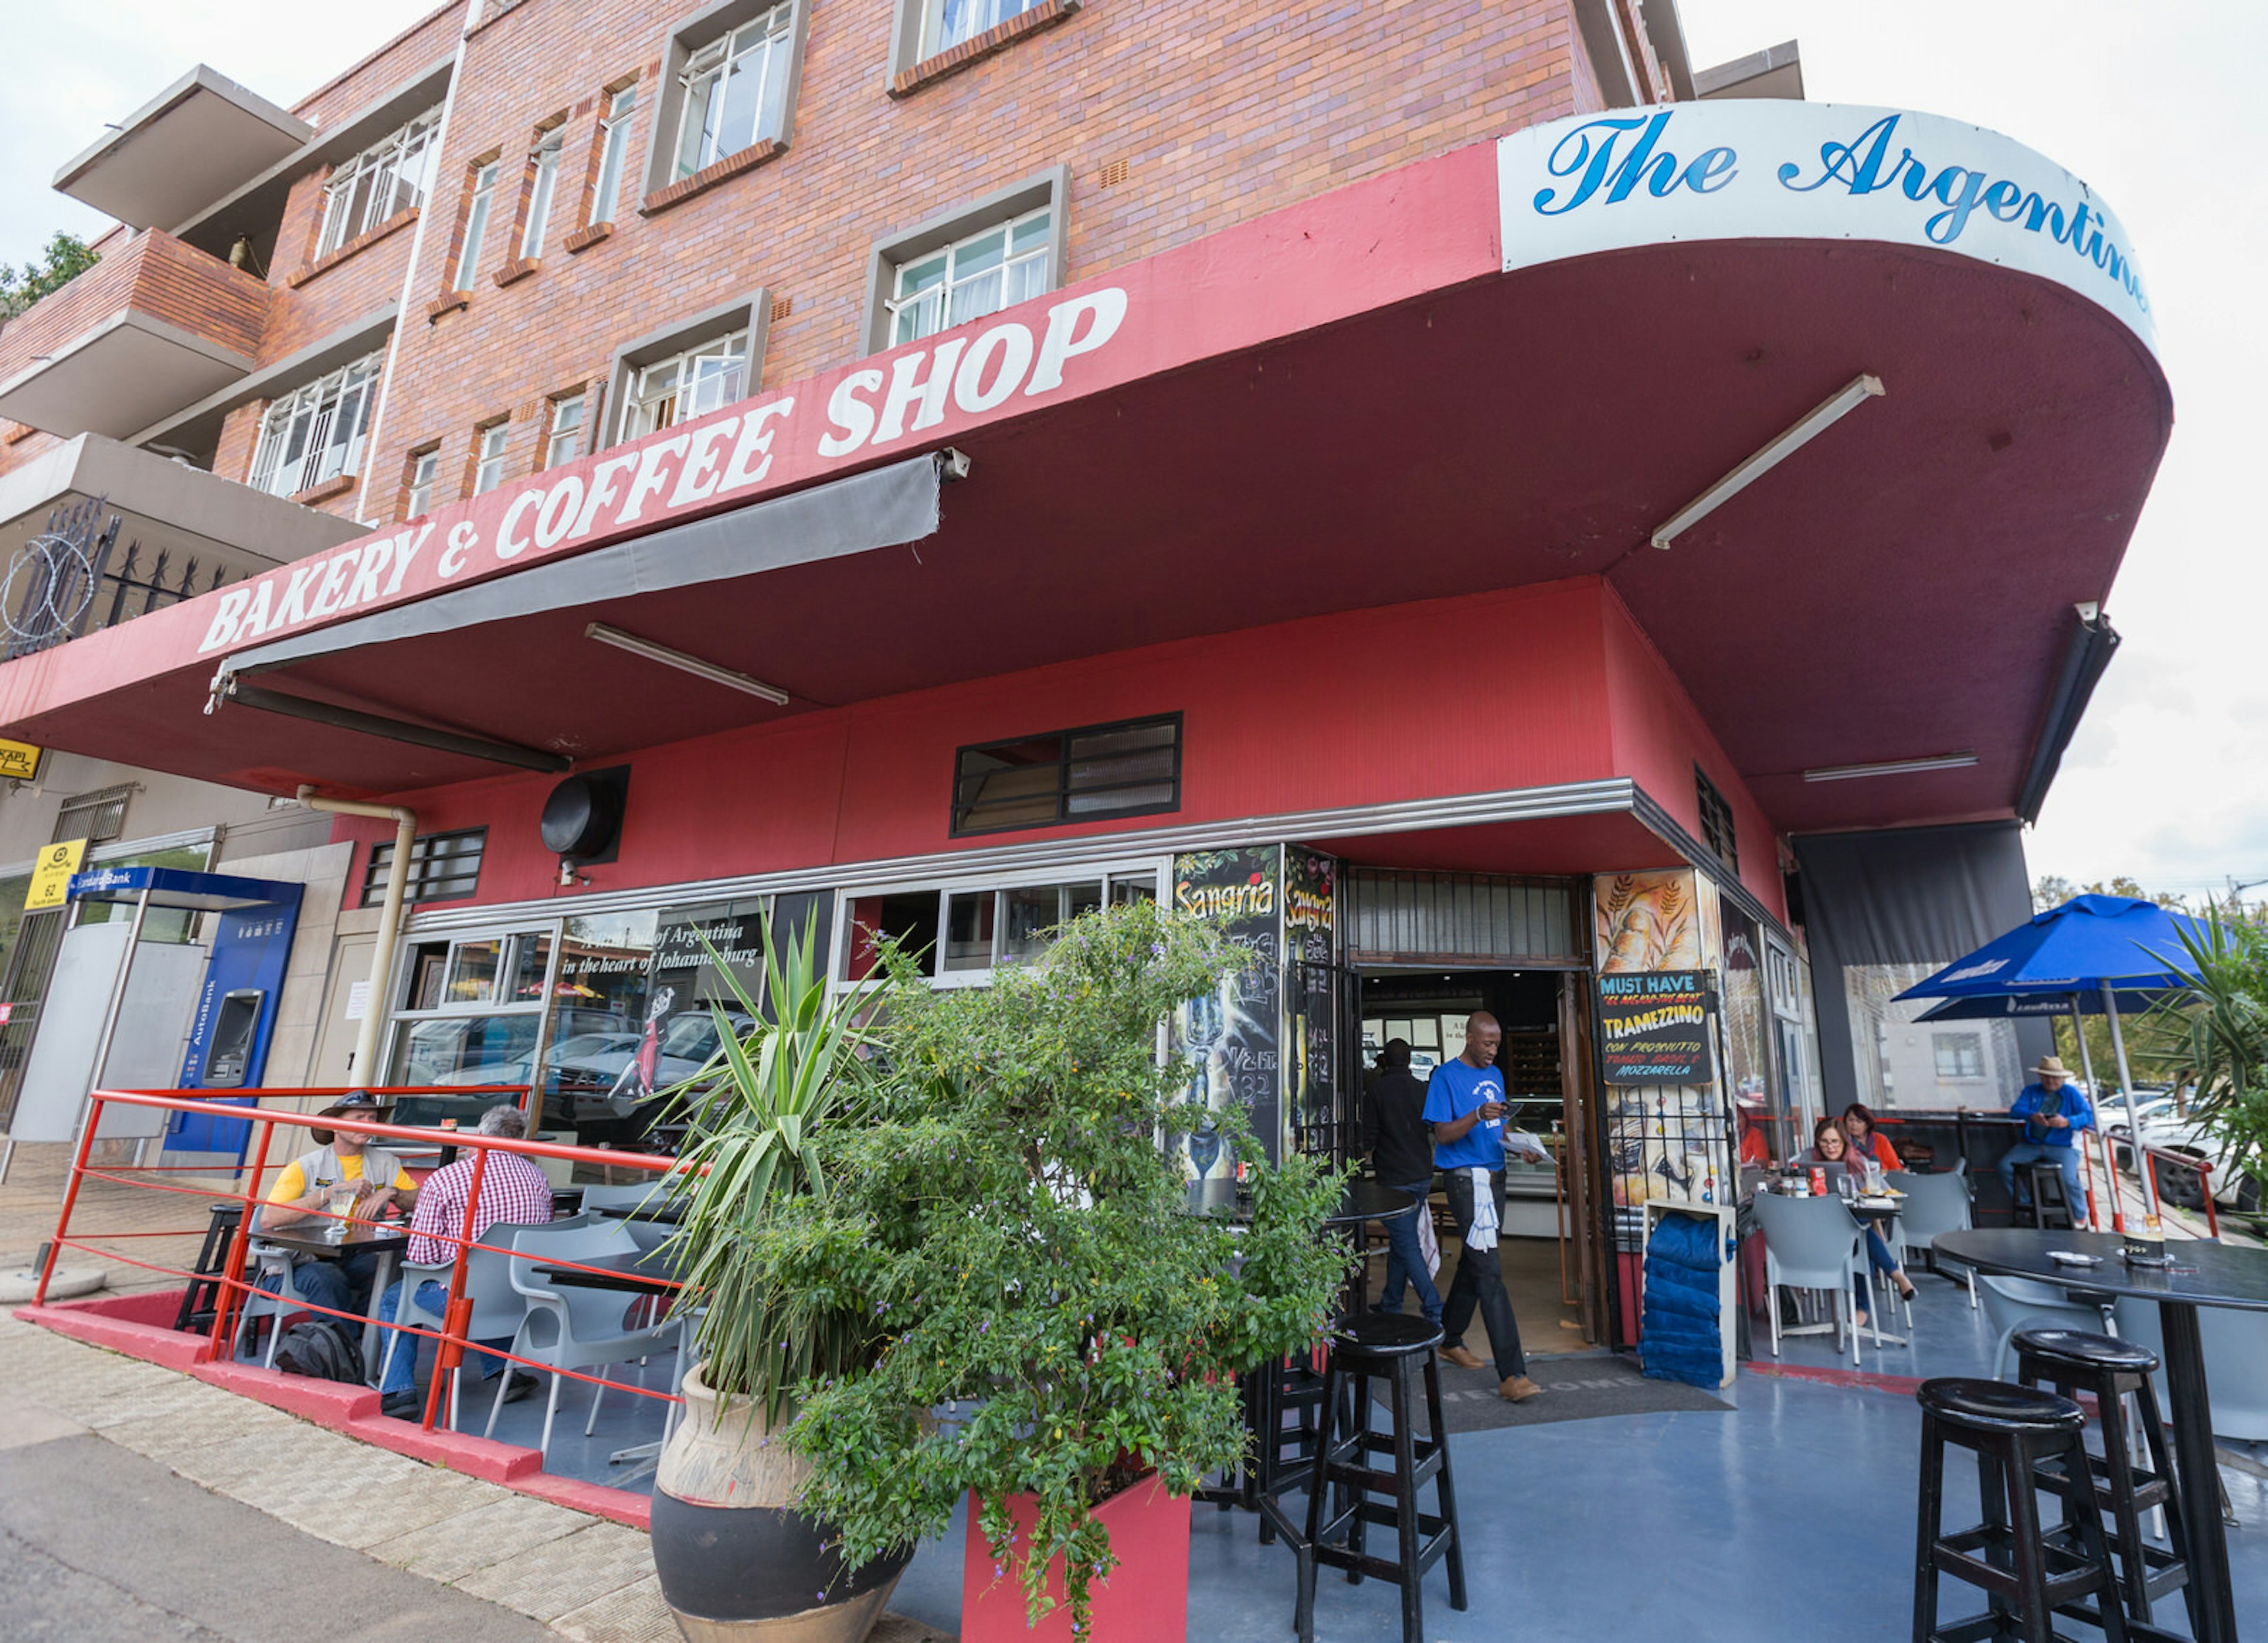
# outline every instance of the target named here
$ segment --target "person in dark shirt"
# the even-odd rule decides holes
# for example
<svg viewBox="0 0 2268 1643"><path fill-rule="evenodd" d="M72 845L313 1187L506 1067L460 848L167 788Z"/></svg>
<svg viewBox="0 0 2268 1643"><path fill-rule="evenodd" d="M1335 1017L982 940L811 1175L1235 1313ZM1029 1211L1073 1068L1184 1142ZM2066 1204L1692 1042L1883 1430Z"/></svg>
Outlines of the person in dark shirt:
<svg viewBox="0 0 2268 1643"><path fill-rule="evenodd" d="M1389 1254L1380 1310L1400 1313L1405 1278L1414 1289L1427 1322L1439 1325L1444 1307L1420 1249L1418 1220L1433 1184L1433 1146L1423 1114L1427 1087L1410 1072L1410 1047L1405 1039L1390 1040L1381 1054L1378 1074L1365 1094L1363 1146L1379 1181L1412 1194L1418 1208L1385 1222L1389 1240Z"/></svg>

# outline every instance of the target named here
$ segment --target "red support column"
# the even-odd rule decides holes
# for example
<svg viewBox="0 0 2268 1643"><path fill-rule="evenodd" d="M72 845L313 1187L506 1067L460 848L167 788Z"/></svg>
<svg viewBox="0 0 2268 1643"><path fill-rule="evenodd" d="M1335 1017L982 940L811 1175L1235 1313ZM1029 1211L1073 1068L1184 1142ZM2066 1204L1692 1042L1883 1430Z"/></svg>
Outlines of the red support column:
<svg viewBox="0 0 2268 1643"><path fill-rule="evenodd" d="M259 1192L276 1125L264 1120L243 1199L244 1206L228 1255L214 1309L214 1323L207 1359L225 1361L230 1355L236 1316L240 1303L239 1286L254 1219L258 1213Z"/></svg>
<svg viewBox="0 0 2268 1643"><path fill-rule="evenodd" d="M423 1424L429 1432L435 1423L445 1369L453 1372L461 1358L471 1306L463 1295L465 1281L480 1206L488 1146L475 1145L463 1223L456 1238L457 1256L453 1264L448 1303L444 1314L444 1332L429 1390Z"/></svg>

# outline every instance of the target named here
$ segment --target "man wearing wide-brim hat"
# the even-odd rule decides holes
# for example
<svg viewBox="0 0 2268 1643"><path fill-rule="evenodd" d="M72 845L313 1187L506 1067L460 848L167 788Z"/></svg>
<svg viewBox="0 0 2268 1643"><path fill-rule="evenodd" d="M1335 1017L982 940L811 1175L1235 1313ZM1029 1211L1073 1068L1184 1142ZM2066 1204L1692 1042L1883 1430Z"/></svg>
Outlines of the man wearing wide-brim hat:
<svg viewBox="0 0 2268 1643"><path fill-rule="evenodd" d="M2058 1057L2047 1055L2029 1072L2035 1081L2027 1086L2010 1109L2010 1116L2024 1121L2021 1137L2001 1158L1998 1171L2013 1200L2018 1200L2017 1170L2029 1164L2043 1161L2057 1164L2064 1175L2067 1200L2076 1214L2084 1214L2085 1201L2079 1136L2095 1127L2095 1115L2086 1091L2073 1079Z"/></svg>
<svg viewBox="0 0 2268 1643"><path fill-rule="evenodd" d="M310 1127L308 1136L317 1146L284 1168L261 1212L258 1231L276 1230L302 1223L331 1224L334 1198L343 1199L350 1188L353 1203L344 1212L351 1220L375 1220L391 1204L407 1212L416 1201L416 1183L391 1153L369 1145L357 1133ZM365 1251L343 1255L338 1261L306 1258L295 1264L295 1287L314 1304L344 1313L365 1309L379 1256ZM313 1116L381 1122L390 1109L367 1093L357 1089Z"/></svg>

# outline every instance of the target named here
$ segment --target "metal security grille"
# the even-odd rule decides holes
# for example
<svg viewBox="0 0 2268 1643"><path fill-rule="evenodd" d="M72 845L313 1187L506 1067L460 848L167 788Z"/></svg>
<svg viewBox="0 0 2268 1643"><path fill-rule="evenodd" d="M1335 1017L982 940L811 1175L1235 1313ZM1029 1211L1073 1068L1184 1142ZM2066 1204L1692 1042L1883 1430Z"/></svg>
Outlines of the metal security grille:
<svg viewBox="0 0 2268 1643"><path fill-rule="evenodd" d="M26 913L20 922L0 981L0 998L10 1006L6 1021L0 1024L0 1132L10 1127L47 986L57 954L63 928L63 914L59 910Z"/></svg>
<svg viewBox="0 0 2268 1643"><path fill-rule="evenodd" d="M1738 871L1737 844L1734 816L1725 799L1697 764L1695 770L1697 805L1704 842L1730 870Z"/></svg>
<svg viewBox="0 0 2268 1643"><path fill-rule="evenodd" d="M406 904L471 897L475 893L484 848L486 828L420 836L414 841L404 895ZM365 871L360 905L378 905L384 898L396 847L390 840L372 846Z"/></svg>
<svg viewBox="0 0 2268 1643"><path fill-rule="evenodd" d="M82 838L94 844L118 839L123 833L126 810L139 784L126 784L64 799L59 811L51 842L58 843Z"/></svg>
<svg viewBox="0 0 2268 1643"><path fill-rule="evenodd" d="M1348 961L1357 964L1579 966L1586 961L1577 910L1581 904L1577 880L1404 872L1355 867L1347 873Z"/></svg>

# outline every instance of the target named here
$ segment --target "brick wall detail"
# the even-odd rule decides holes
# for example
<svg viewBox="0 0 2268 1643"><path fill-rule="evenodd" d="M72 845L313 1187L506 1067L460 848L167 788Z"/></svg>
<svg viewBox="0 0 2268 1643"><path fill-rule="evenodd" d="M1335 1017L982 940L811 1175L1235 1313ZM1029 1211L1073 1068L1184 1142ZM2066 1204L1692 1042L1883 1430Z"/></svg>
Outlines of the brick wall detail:
<svg viewBox="0 0 2268 1643"><path fill-rule="evenodd" d="M138 232L0 332L0 380L9 379L45 357L59 356L88 334L130 309L247 358L257 357L269 309L269 291L263 281L158 231Z"/></svg>

